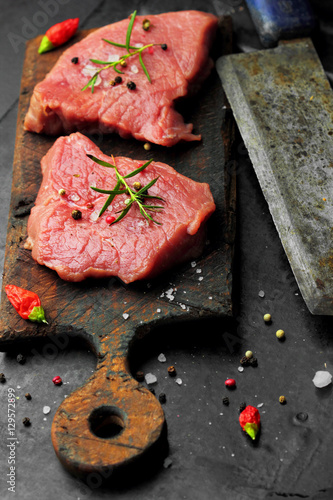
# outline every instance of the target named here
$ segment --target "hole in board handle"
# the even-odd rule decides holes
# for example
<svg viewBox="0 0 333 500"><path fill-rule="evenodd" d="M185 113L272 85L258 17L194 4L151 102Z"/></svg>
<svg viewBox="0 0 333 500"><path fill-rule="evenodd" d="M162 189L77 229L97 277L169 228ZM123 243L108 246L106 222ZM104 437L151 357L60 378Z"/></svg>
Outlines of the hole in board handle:
<svg viewBox="0 0 333 500"><path fill-rule="evenodd" d="M112 438L120 434L123 430L125 426L124 418L121 412L118 408L111 406L102 406L93 410L88 419L91 432L96 436L102 438Z"/></svg>

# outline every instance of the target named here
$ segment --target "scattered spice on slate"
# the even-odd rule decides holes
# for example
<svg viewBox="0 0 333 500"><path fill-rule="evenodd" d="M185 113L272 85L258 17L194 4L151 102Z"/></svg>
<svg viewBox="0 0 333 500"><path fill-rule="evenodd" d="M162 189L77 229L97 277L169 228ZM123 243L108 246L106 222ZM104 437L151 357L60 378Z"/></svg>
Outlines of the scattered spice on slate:
<svg viewBox="0 0 333 500"><path fill-rule="evenodd" d="M224 405L228 406L229 404L229 398L228 397L224 397L222 401Z"/></svg>
<svg viewBox="0 0 333 500"><path fill-rule="evenodd" d="M169 366L168 369L168 374L173 377L176 376L177 373L175 367L173 366Z"/></svg>
<svg viewBox="0 0 333 500"><path fill-rule="evenodd" d="M162 44L161 45L162 50L167 50L167 44L164 43Z"/></svg>
<svg viewBox="0 0 333 500"><path fill-rule="evenodd" d="M27 400L31 400L32 398L30 393L26 393L25 396L25 397Z"/></svg>
<svg viewBox="0 0 333 500"><path fill-rule="evenodd" d="M245 409L247 405L246 402L242 402L239 407L239 411L241 412L245 410L243 409Z"/></svg>
<svg viewBox="0 0 333 500"><path fill-rule="evenodd" d="M263 318L266 323L270 323L271 321L271 315L268 313L264 315Z"/></svg>
<svg viewBox="0 0 333 500"><path fill-rule="evenodd" d="M133 81L129 81L128 83L127 81L127 88L130 90L134 90L136 89L136 85Z"/></svg>
<svg viewBox="0 0 333 500"><path fill-rule="evenodd" d="M0 373L0 383L4 383L6 380L4 373Z"/></svg>
<svg viewBox="0 0 333 500"><path fill-rule="evenodd" d="M77 57L73 57L71 60L72 63L74 64L78 64L79 60L79 58Z"/></svg>
<svg viewBox="0 0 333 500"><path fill-rule="evenodd" d="M232 389L236 387L236 380L234 379L227 379L225 382L225 386L230 389L230 388Z"/></svg>
<svg viewBox="0 0 333 500"><path fill-rule="evenodd" d="M282 339L285 337L285 332L281 329L280 329L276 331L276 337L281 340Z"/></svg>
<svg viewBox="0 0 333 500"><path fill-rule="evenodd" d="M60 376L55 376L52 380L55 385L60 385L62 384L62 380Z"/></svg>
<svg viewBox="0 0 333 500"><path fill-rule="evenodd" d="M27 361L26 360L25 356L21 355L23 354L18 354L16 359L18 363L23 364Z"/></svg>
<svg viewBox="0 0 333 500"><path fill-rule="evenodd" d="M240 360L240 364L243 366L247 366L248 365L250 360L249 359L247 356L243 356Z"/></svg>
<svg viewBox="0 0 333 500"><path fill-rule="evenodd" d="M249 360L249 364L253 367L257 367L258 366L258 362L257 358L253 357Z"/></svg>
<svg viewBox="0 0 333 500"><path fill-rule="evenodd" d="M80 210L74 209L71 214L73 219L78 220L82 218L82 212Z"/></svg>
<svg viewBox="0 0 333 500"><path fill-rule="evenodd" d="M149 391L154 395L155 395L155 389L151 387L150 389L149 387Z"/></svg>
<svg viewBox="0 0 333 500"><path fill-rule="evenodd" d="M29 418L28 417L24 417L22 421L23 425L26 426L30 426L31 424L31 422Z"/></svg>
<svg viewBox="0 0 333 500"><path fill-rule="evenodd" d="M159 396L159 402L161 403L165 403L166 401L166 397L165 393L160 393Z"/></svg>
<svg viewBox="0 0 333 500"><path fill-rule="evenodd" d="M144 372L142 371L138 371L135 376L136 380L140 382L144 380Z"/></svg>
<svg viewBox="0 0 333 500"><path fill-rule="evenodd" d="M249 359L251 359L253 356L253 352L251 350L247 350L249 351L246 351L245 356L246 357Z"/></svg>
<svg viewBox="0 0 333 500"><path fill-rule="evenodd" d="M240 413L239 418L239 422L243 430L244 430L254 441L256 437L260 428L260 414L258 409L254 407L249 405Z"/></svg>
<svg viewBox="0 0 333 500"><path fill-rule="evenodd" d="M279 403L282 404L286 404L286 397L282 395L279 397Z"/></svg>

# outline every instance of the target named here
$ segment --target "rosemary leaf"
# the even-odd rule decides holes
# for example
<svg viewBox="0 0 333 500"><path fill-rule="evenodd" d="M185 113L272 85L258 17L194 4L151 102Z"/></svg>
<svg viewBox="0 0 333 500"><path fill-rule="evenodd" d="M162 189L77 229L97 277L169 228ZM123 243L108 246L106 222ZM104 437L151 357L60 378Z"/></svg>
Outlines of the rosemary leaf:
<svg viewBox="0 0 333 500"><path fill-rule="evenodd" d="M145 169L153 160L151 159L141 166L135 170L124 176L124 178L128 178L132 177Z"/></svg>
<svg viewBox="0 0 333 500"><path fill-rule="evenodd" d="M90 186L92 190L93 190L99 193L106 194L113 194L117 195L124 194L125 192L125 190L105 190L101 189L91 186Z"/></svg>
<svg viewBox="0 0 333 500"><path fill-rule="evenodd" d="M116 168L116 166L109 163L101 160L92 155L88 154L86 156L88 157L96 163L97 163L102 166L110 168Z"/></svg>
<svg viewBox="0 0 333 500"><path fill-rule="evenodd" d="M92 85L93 80L95 79L96 82L97 77L95 78L96 75L93 75L86 85L80 90L84 91L85 90Z"/></svg>
<svg viewBox="0 0 333 500"><path fill-rule="evenodd" d="M156 183L158 179L158 177L151 181L146 185L141 188L136 194L139 196L141 195L144 196L145 194L144 192L146 191Z"/></svg>
<svg viewBox="0 0 333 500"><path fill-rule="evenodd" d="M103 61L96 59L90 59L90 61L96 64L111 64L109 63L113 61Z"/></svg>
<svg viewBox="0 0 333 500"><path fill-rule="evenodd" d="M126 36L126 46L127 52L130 52L130 40L134 22L136 15L137 11L135 10L131 16L127 31Z"/></svg>
<svg viewBox="0 0 333 500"><path fill-rule="evenodd" d="M141 51L139 54L139 60L143 70L149 82L150 83L151 83L151 79L146 67L143 61Z"/></svg>
<svg viewBox="0 0 333 500"><path fill-rule="evenodd" d="M124 44L117 43L109 40L107 39L101 39L104 41L114 46L122 48L126 48L126 45ZM134 50L138 48L137 47L129 46L129 48Z"/></svg>
<svg viewBox="0 0 333 500"><path fill-rule="evenodd" d="M109 225L114 224L117 222L118 222L126 216L131 207L131 202L121 213L121 215L114 221Z"/></svg>
<svg viewBox="0 0 333 500"><path fill-rule="evenodd" d="M110 194L110 195L106 201L99 214L99 218L101 216L112 202L116 195L114 194ZM115 191L116 190L120 187L121 182L119 181L118 181L115 187Z"/></svg>

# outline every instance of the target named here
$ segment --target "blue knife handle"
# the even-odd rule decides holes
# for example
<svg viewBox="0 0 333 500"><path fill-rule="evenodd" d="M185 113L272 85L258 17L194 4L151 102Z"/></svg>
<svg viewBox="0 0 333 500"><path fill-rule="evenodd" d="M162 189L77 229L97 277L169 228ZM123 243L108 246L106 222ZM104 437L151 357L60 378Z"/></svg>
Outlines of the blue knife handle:
<svg viewBox="0 0 333 500"><path fill-rule="evenodd" d="M295 38L306 36L310 34L316 26L316 20L310 4L308 0L246 0L247 5L259 36L263 47L271 47L276 46L279 40Z"/></svg>

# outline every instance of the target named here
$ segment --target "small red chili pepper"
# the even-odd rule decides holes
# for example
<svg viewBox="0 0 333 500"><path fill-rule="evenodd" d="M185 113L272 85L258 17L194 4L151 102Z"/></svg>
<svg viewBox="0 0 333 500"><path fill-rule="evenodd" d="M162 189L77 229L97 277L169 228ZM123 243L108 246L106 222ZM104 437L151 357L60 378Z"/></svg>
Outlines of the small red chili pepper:
<svg viewBox="0 0 333 500"><path fill-rule="evenodd" d="M49 51L63 44L69 40L73 36L77 30L79 22L79 17L74 19L68 19L60 23L58 23L49 28L45 34L42 40L38 50L39 54Z"/></svg>
<svg viewBox="0 0 333 500"><path fill-rule="evenodd" d="M47 323L44 311L41 305L41 301L36 293L23 289L14 285L6 285L5 290L7 294L9 300L16 310L20 316L24 319L28 319L35 322L43 323Z"/></svg>
<svg viewBox="0 0 333 500"><path fill-rule="evenodd" d="M260 425L260 415L258 409L252 406L248 405L241 413L239 416L239 421L242 428L254 441L259 431Z"/></svg>
<svg viewBox="0 0 333 500"><path fill-rule="evenodd" d="M225 386L229 388L234 388L236 387L236 383L235 379L227 379L225 382Z"/></svg>
<svg viewBox="0 0 333 500"><path fill-rule="evenodd" d="M55 376L52 380L55 385L60 385L62 384L62 380L60 376Z"/></svg>

